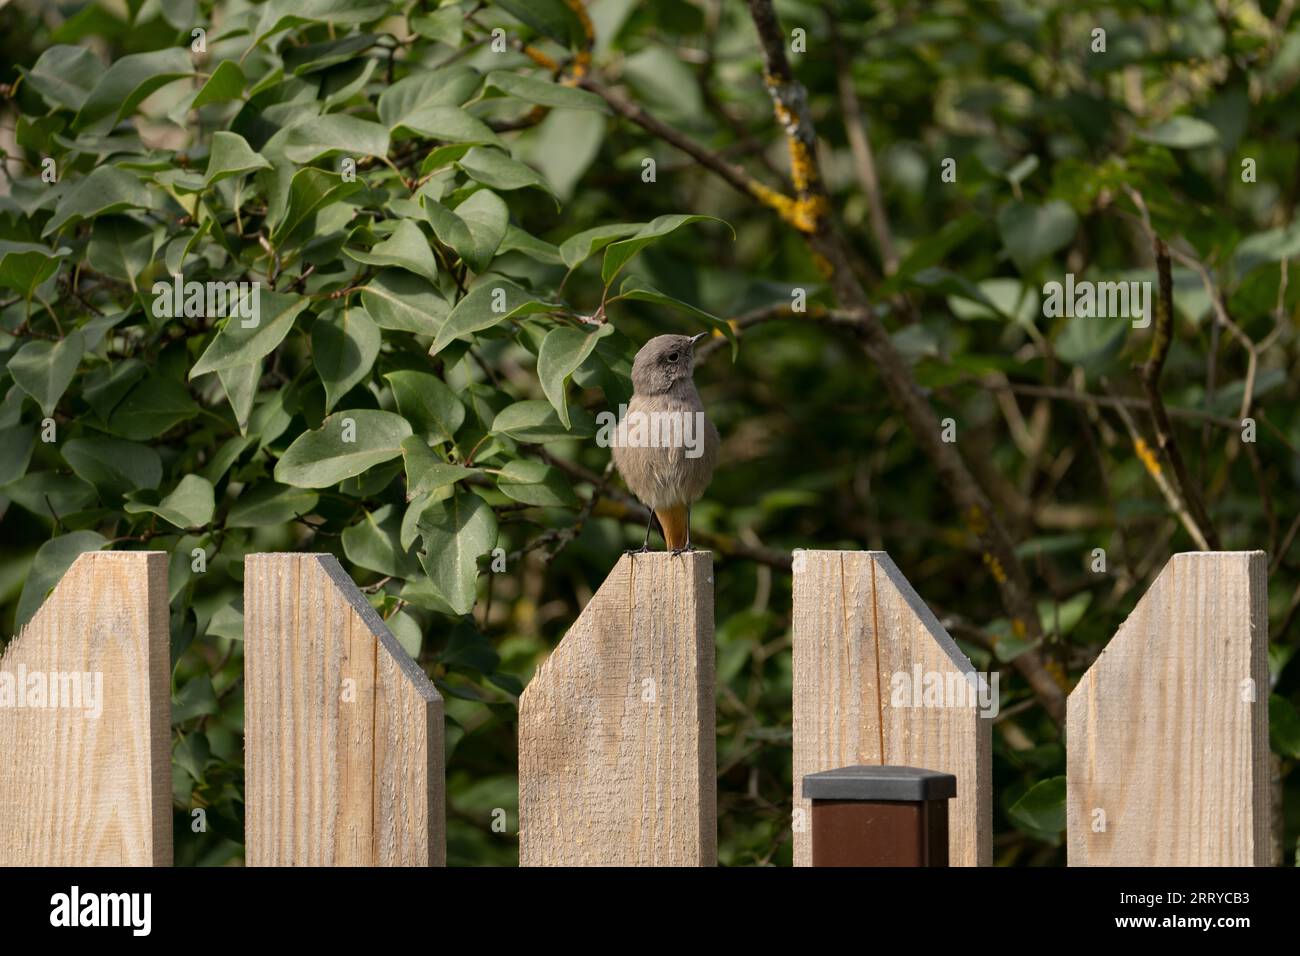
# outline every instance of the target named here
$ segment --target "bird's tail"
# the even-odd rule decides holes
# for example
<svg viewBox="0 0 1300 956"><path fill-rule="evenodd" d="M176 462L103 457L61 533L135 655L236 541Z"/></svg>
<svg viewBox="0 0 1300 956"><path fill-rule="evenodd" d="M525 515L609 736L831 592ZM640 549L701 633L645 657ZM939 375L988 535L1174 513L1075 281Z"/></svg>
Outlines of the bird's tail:
<svg viewBox="0 0 1300 956"><path fill-rule="evenodd" d="M689 536L688 513L685 503L655 510L655 514L663 532L666 548L670 550L681 550L687 546Z"/></svg>

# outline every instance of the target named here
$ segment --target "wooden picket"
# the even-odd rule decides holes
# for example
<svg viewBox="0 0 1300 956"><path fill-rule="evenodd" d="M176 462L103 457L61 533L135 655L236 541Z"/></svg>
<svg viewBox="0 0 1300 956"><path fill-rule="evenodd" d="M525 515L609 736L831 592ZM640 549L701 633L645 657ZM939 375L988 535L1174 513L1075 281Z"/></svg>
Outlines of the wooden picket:
<svg viewBox="0 0 1300 956"><path fill-rule="evenodd" d="M1273 862L1269 776L1266 561L1262 551L1176 554L1069 697L1067 713L1067 836L1070 865L1266 865ZM248 865L436 865L445 862L442 700L330 554L249 554L245 562L246 858ZM712 557L701 553L624 556L519 700L520 852L523 865L714 865L717 858ZM82 554L0 660L0 865L170 865L172 853L167 555L159 551ZM991 691L884 552L801 551L794 557L793 660L794 855L796 865L810 865L807 807L799 788L805 774L855 764L903 764L956 775L958 793L950 808L950 863L987 866L991 861L990 719L980 713ZM96 718L75 707L14 706L16 678L32 675L102 675ZM964 701L916 699L917 688L966 688Z"/></svg>
<svg viewBox="0 0 1300 956"><path fill-rule="evenodd" d="M167 554L160 552L90 552L78 557L36 614L0 657L0 678L15 697L0 704L0 865L167 866L172 863L172 829ZM39 685L58 688L59 706L49 707L55 694L26 698Z"/></svg>
<svg viewBox="0 0 1300 956"><path fill-rule="evenodd" d="M1271 861L1269 768L1266 557L1261 551L1183 553L1173 557L1069 697L1067 711L1067 824L1070 865L1183 866L1268 865Z"/></svg>
<svg viewBox="0 0 1300 956"><path fill-rule="evenodd" d="M424 672L407 654L333 556L325 554L251 554L245 558L245 675L246 861L249 866L438 865L445 863L443 710L441 698Z"/></svg>
<svg viewBox="0 0 1300 956"><path fill-rule="evenodd" d="M979 715L979 694L989 695L987 685L885 552L839 551L798 551L793 561L793 691L794 861L796 866L811 866L809 802L801 796L804 775L856 764L915 766L957 775L957 795L950 808L949 859L952 866L990 865L992 860L991 721ZM918 685L950 687L962 693L955 701L918 698Z"/></svg>
<svg viewBox="0 0 1300 956"><path fill-rule="evenodd" d="M675 555L660 553L624 556L525 690L519 704L520 851L522 865L715 865L717 849L712 557L707 551Z"/></svg>

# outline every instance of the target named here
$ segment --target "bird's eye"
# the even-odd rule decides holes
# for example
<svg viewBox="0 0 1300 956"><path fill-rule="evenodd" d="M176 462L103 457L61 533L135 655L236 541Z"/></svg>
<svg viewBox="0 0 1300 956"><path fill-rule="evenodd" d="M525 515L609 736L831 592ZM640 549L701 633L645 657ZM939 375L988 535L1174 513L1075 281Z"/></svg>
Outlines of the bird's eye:
<svg viewBox="0 0 1300 956"><path fill-rule="evenodd" d="M668 362L673 363L677 362L680 356L678 352L675 351L670 353L666 357Z"/></svg>

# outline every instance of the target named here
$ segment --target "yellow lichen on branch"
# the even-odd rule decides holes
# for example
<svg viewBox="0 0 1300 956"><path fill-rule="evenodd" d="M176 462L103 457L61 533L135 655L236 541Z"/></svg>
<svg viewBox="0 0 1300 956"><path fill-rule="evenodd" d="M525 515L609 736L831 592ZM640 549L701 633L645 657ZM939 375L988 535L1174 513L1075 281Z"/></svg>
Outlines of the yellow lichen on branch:
<svg viewBox="0 0 1300 956"><path fill-rule="evenodd" d="M1162 470L1156 455L1143 438L1137 437L1134 443L1135 452L1153 478L1161 475Z"/></svg>
<svg viewBox="0 0 1300 956"><path fill-rule="evenodd" d="M787 82L765 71L763 80L772 99L774 115L784 132L790 164L791 179L797 198L790 198L771 190L776 199L755 195L778 212L785 221L803 233L810 234L816 232L822 219L829 213L829 203L821 187L817 161L813 151L810 129L789 103L803 101L802 89L792 81Z"/></svg>
<svg viewBox="0 0 1300 956"><path fill-rule="evenodd" d="M556 62L553 58L534 47L529 45L522 46L523 53L540 66L555 73L560 70L560 64Z"/></svg>
<svg viewBox="0 0 1300 956"><path fill-rule="evenodd" d="M569 75L562 81L564 85L575 86L589 71L592 57L591 52L595 39L594 25L584 5L582 0L566 0L566 3L580 22L584 36L582 47L576 54L570 66Z"/></svg>

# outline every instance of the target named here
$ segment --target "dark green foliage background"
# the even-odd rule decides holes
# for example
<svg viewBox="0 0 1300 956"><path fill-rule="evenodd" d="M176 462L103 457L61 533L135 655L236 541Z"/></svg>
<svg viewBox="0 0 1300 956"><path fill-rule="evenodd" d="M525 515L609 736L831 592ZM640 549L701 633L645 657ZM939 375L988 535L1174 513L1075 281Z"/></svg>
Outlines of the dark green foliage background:
<svg viewBox="0 0 1300 956"><path fill-rule="evenodd" d="M258 550L332 551L444 692L448 719L448 862L468 866L517 861L516 696L640 529L615 478L597 491L609 454L591 439L590 416L627 398L629 359L650 334L700 331L808 293L811 312L740 324L739 351L714 347L696 378L724 440L723 464L694 521L716 563L720 860L732 866L790 862L790 550L801 547L886 549L980 668L1002 668L1002 715L994 727L996 860L1005 864L1061 864L1062 737L1008 663L1021 650L974 540L853 339L824 315L835 304L801 236L767 209L571 84L585 31L564 0L486 4L366 0L123 0L99 3L17 1L0 10L0 142L6 153L0 215L0 631L13 635L82 550L156 548L171 553L177 864L224 865L242 861L242 556ZM1177 437L1227 548L1269 550L1273 742L1289 805L1283 842L1292 863L1300 826L1300 664L1296 664L1300 415L1296 340L1300 245L1300 20L1278 4L1014 2L778 3L785 29L805 29L808 52L791 56L809 100L834 211L900 350L1019 544L1048 636L1041 652L1067 688L1086 669L1172 553L1195 548L1146 472L1114 407L1059 397L1064 391L1137 398L1151 334L1120 321L1043 318L1039 290L1068 271L1095 280L1154 279L1151 250L1128 186L1143 196L1156 230L1201 264L1242 333L1261 346L1251 402L1259 441L1246 447L1235 426L1248 376L1247 350L1219 324L1199 273L1176 261L1176 336L1162 383L1167 405L1203 416L1176 418ZM705 0L594 0L591 76L774 186L787 161L745 6ZM261 282L262 337L248 339L217 317L155 318L151 288L179 266L186 279ZM859 101L900 263L888 279L852 151L837 61ZM685 214L721 219L662 220L645 247L562 245L585 230ZM343 477L335 429L350 411L373 465ZM509 317L489 311L486 294L509 279ZM604 274L617 248L639 252L615 278ZM207 808L208 832L191 832L193 808ZM1007 383L1058 390L1047 395L1005 392ZM1109 555L1104 575L1089 570L1094 547ZM508 811L508 833L492 832L493 809ZM493 572L486 552L499 544L507 569ZM524 44L550 57L558 74L523 53ZM206 52L190 51L193 28L206 29ZM1095 27L1107 31L1106 53L1090 51ZM510 42L505 53L486 42L497 26ZM55 159L57 183L40 180L44 158ZM204 549L207 570L191 572L192 549Z"/></svg>

